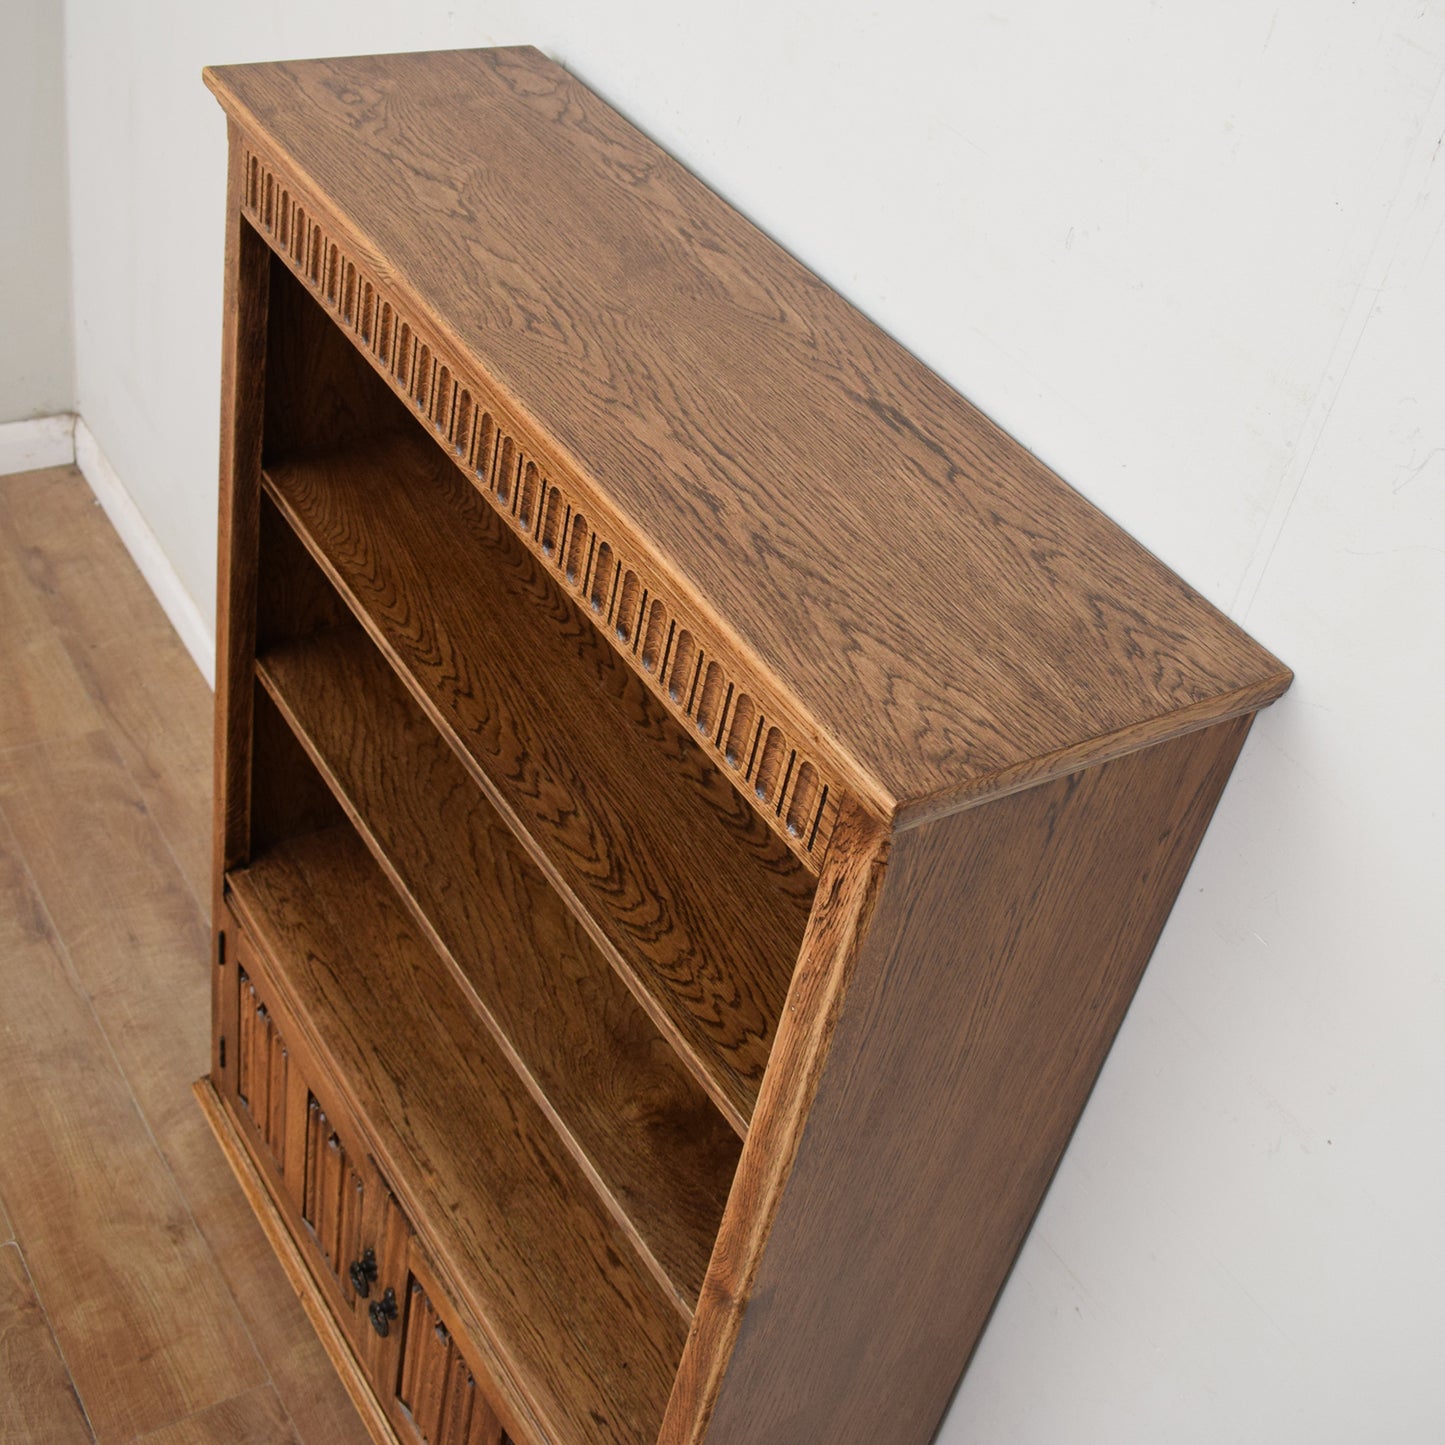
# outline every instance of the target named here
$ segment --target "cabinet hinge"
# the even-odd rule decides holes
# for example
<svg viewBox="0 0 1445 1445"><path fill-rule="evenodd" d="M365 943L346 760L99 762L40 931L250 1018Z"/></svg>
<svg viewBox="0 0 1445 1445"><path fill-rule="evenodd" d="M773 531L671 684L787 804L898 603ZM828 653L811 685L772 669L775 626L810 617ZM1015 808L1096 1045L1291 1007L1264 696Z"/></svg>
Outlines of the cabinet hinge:
<svg viewBox="0 0 1445 1445"><path fill-rule="evenodd" d="M217 957L216 959L218 967L224 967L226 962L226 935L223 929L217 933L217 940L216 947Z"/></svg>
<svg viewBox="0 0 1445 1445"><path fill-rule="evenodd" d="M226 1041L223 1035L218 1041L218 1057L219 1067L223 1070L226 1066Z"/></svg>

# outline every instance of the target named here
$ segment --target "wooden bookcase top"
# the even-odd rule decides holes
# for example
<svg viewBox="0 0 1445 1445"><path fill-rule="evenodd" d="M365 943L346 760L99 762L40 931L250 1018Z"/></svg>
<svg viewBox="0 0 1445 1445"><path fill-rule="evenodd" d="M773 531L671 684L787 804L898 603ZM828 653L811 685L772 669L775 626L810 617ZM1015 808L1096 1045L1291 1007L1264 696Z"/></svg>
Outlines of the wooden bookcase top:
<svg viewBox="0 0 1445 1445"><path fill-rule="evenodd" d="M529 48L226 66L205 75L250 149L249 208L283 236L293 266L318 289L357 287L357 328L385 328L389 362L441 439L478 471L485 446L496 503L525 519L529 481L551 484L566 511L529 520L541 550L564 549L567 577L678 711L803 835L818 832L823 787L846 792L895 828L1268 704L1289 684L1285 667L924 366L552 61Z"/></svg>

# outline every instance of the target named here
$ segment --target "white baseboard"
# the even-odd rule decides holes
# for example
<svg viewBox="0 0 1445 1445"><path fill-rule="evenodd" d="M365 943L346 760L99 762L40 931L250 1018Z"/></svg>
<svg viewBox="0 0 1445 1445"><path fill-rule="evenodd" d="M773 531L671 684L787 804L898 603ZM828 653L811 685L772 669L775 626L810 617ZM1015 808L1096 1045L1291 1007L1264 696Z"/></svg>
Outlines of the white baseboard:
<svg viewBox="0 0 1445 1445"><path fill-rule="evenodd" d="M43 468L70 464L75 458L74 427L77 418L71 413L57 415L0 424L0 476Z"/></svg>
<svg viewBox="0 0 1445 1445"><path fill-rule="evenodd" d="M74 459L110 521L208 684L214 687L215 637L121 480L81 417L74 418Z"/></svg>

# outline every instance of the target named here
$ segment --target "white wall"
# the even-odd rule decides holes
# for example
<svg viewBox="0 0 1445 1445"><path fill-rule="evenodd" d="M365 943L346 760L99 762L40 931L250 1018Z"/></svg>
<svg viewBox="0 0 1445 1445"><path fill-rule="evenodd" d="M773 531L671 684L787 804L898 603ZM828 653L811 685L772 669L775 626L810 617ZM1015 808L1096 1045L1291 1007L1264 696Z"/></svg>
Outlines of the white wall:
<svg viewBox="0 0 1445 1445"><path fill-rule="evenodd" d="M286 1L66 0L79 408L198 602L211 607L224 128L197 75L202 62L532 41L578 72L999 420L1297 669L1296 689L1260 721L1075 1140L939 1438L947 1445L1438 1442L1445 1430L1445 951L1440 920L1445 553L1445 6L1438 0L1020 3L689 6L549 0Z"/></svg>
<svg viewBox="0 0 1445 1445"><path fill-rule="evenodd" d="M61 4L54 0L5 0L0 9L0 211L0 424L71 411L74 391L66 197Z"/></svg>

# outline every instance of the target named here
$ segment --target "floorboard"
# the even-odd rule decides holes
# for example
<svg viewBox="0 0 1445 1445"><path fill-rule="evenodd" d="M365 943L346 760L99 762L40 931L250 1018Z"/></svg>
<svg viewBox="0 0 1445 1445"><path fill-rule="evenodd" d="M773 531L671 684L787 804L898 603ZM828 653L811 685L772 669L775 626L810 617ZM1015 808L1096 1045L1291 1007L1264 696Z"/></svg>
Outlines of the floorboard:
<svg viewBox="0 0 1445 1445"><path fill-rule="evenodd" d="M198 901L208 900L212 694L81 478L69 467L11 477L0 488L0 540L29 583L50 637L64 649Z"/></svg>
<svg viewBox="0 0 1445 1445"><path fill-rule="evenodd" d="M297 1445L298 1438L287 1419L273 1388L264 1386L220 1403L193 1417L142 1437L138 1445Z"/></svg>
<svg viewBox="0 0 1445 1445"><path fill-rule="evenodd" d="M98 1439L122 1441L250 1388L266 1378L218 1270L132 1096L5 827L0 826L0 997L5 998L7 1026L0 1036L0 1187L27 1265Z"/></svg>
<svg viewBox="0 0 1445 1445"><path fill-rule="evenodd" d="M0 1442L43 1441L50 1445L71 1445L94 1440L43 1310L35 1294L18 1247L10 1243L0 1248Z"/></svg>
<svg viewBox="0 0 1445 1445"><path fill-rule="evenodd" d="M39 600L10 548L0 547L0 670L0 751L33 744L48 738L80 736L99 727L101 722L60 638L51 630ZM0 483L0 495L8 491L6 483Z"/></svg>
<svg viewBox="0 0 1445 1445"><path fill-rule="evenodd" d="M211 694L73 467L0 478L0 934L0 995L20 1027L1 1037L0 1164L0 1240L17 1237L67 1359L73 1342L84 1352L75 1383L102 1439L297 1441L297 1445L356 1445L369 1438L194 1103L190 1083L207 1068L209 1019L206 921ZM0 1431L0 1439L49 1438Z"/></svg>

